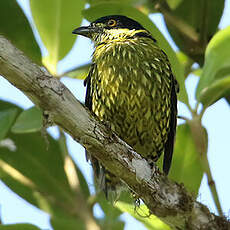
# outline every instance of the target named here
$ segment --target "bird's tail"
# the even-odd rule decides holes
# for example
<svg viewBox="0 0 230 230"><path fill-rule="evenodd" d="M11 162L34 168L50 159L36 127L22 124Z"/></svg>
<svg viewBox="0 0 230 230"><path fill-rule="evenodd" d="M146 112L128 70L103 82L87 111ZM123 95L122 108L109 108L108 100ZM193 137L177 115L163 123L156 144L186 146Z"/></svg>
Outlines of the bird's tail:
<svg viewBox="0 0 230 230"><path fill-rule="evenodd" d="M108 171L103 165L101 165L97 159L87 152L86 151L86 156L87 160L90 160L93 170L94 174L95 182L96 187L98 191L103 191L107 200L108 200L112 203L116 202L118 199L122 190L122 187L124 187L121 182L120 179L113 174Z"/></svg>
<svg viewBox="0 0 230 230"><path fill-rule="evenodd" d="M101 169L100 174L98 178L96 178L99 189L103 191L107 200L108 200L112 203L115 203L118 199L120 197L120 193L122 189L122 183L118 177L111 173L102 166L101 165Z"/></svg>

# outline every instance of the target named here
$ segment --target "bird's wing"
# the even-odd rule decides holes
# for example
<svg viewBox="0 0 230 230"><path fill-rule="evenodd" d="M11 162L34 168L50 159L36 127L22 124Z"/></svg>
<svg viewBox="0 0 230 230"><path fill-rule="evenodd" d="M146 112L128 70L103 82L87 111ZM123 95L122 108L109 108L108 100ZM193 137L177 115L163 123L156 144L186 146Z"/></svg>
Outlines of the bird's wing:
<svg viewBox="0 0 230 230"><path fill-rule="evenodd" d="M94 70L95 67L96 69L96 65L94 64L92 64L89 71L88 75L84 81L84 86L87 87L86 90L85 105L91 112L92 110L92 103L91 88L91 76Z"/></svg>
<svg viewBox="0 0 230 230"><path fill-rule="evenodd" d="M92 64L90 68L90 70L88 75L84 81L84 86L88 87L86 89L85 105L91 112L92 110L92 94L91 96L92 88L90 87L94 87L91 84L91 77L96 68L96 64ZM88 161L89 159L91 163L93 168L94 174L97 177L99 177L100 171L100 165L98 161L95 157L91 156L91 154L86 151L86 158Z"/></svg>
<svg viewBox="0 0 230 230"><path fill-rule="evenodd" d="M171 164L173 152L174 144L174 140L176 131L177 119L177 94L176 94L178 91L177 87L177 83L172 74L171 78L172 76L171 82L172 80L171 97L171 106L170 111L171 109L170 122L170 130L169 132L167 141L165 145L164 154L163 166L163 170L167 175L169 172L169 171Z"/></svg>

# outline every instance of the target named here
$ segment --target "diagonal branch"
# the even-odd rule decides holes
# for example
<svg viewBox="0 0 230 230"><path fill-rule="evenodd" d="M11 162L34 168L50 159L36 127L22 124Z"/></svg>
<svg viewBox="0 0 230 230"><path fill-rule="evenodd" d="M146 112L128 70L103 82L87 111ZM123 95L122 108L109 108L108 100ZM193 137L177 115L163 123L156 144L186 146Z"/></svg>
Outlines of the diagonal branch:
<svg viewBox="0 0 230 230"><path fill-rule="evenodd" d="M49 114L52 121L61 127L77 141L81 143L84 147L107 167L113 173L120 177L145 203L153 214L157 216L163 221L168 224L174 229L190 229L194 230L203 229L229 229L230 223L226 220L213 214L202 204L198 202L187 192L183 186L171 181L154 166L154 174L152 178L142 178L134 172L139 170L137 167L137 162L141 162L142 166L145 161L125 143L115 135L106 127L96 120L84 106L76 100L69 90L57 79L53 77L38 66L34 64L28 59L16 48L4 38L0 35L0 72L6 79L23 92L38 106Z"/></svg>

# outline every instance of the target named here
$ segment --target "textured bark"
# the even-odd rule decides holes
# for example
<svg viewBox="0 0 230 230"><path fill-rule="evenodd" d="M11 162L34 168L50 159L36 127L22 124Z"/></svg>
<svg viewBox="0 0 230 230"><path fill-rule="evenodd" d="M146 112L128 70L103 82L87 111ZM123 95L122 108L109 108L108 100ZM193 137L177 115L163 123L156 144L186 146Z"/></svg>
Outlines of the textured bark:
<svg viewBox="0 0 230 230"><path fill-rule="evenodd" d="M145 168L148 172L148 166L138 153L135 152L125 143L109 130L109 128L98 122L82 104L76 100L70 91L58 80L42 69L38 66L34 64L17 49L10 44L7 40L0 36L0 72L6 79L23 92L38 106L46 113L53 122L61 127L77 141L80 143L104 165L113 173L120 177L145 203L153 214L172 227L172 229L230 229L230 223L226 220L213 214L202 204L196 201L186 190L182 185L170 180L154 166L154 173L152 177L147 176L143 177L140 172L141 170L138 165Z"/></svg>

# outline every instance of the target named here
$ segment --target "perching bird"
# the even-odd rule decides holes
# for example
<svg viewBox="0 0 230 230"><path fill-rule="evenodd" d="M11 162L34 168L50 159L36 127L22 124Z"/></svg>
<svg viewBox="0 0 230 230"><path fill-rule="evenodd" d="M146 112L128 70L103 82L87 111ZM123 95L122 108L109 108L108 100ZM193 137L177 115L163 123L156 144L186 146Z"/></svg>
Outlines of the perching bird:
<svg viewBox="0 0 230 230"><path fill-rule="evenodd" d="M169 61L164 51L159 48L157 42L145 28L133 19L120 15L109 15L111 16L102 17L87 26L79 27L72 32L89 38L94 42L95 48L93 55L92 63L88 76L85 81L87 88L85 104L100 120L108 123L113 131L151 164L159 159L162 153L164 153L163 170L167 175L171 164L176 127L177 105L177 83L172 73ZM115 190L119 183L119 178L109 172L109 168L105 168L92 156L88 153L90 159L95 173L96 177L100 178L100 185L107 195L109 190Z"/></svg>

